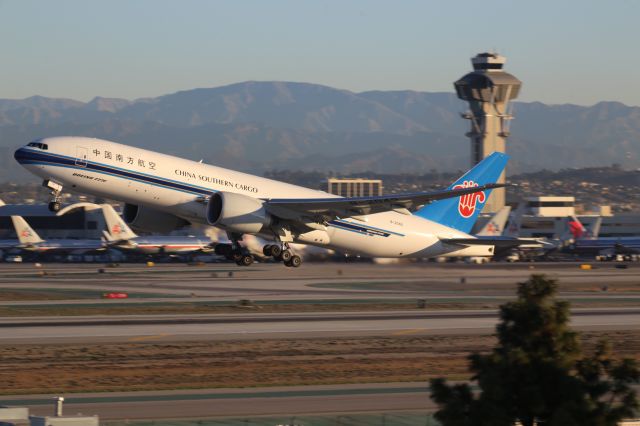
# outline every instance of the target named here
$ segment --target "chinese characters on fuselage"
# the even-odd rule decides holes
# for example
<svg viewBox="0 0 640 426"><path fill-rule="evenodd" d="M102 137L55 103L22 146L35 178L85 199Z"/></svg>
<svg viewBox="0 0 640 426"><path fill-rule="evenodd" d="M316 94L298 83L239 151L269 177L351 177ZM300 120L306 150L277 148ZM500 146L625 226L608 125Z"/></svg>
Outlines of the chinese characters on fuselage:
<svg viewBox="0 0 640 426"><path fill-rule="evenodd" d="M137 165L138 167L145 168L151 170L156 170L156 163L142 158L135 158L130 156L126 156L119 153L115 153L111 151L105 150L102 151L96 148L92 152L95 157L99 157L108 160L113 160L120 163L132 165Z"/></svg>
<svg viewBox="0 0 640 426"><path fill-rule="evenodd" d="M157 164L153 161L143 158L138 158L107 150L101 150L96 148L92 150L94 157L107 160L111 160L111 162L126 164L131 165L150 170L156 170ZM179 176L224 187L233 188L237 190L245 191L254 193L258 193L258 188L253 186L230 181L202 174L176 169L174 173Z"/></svg>

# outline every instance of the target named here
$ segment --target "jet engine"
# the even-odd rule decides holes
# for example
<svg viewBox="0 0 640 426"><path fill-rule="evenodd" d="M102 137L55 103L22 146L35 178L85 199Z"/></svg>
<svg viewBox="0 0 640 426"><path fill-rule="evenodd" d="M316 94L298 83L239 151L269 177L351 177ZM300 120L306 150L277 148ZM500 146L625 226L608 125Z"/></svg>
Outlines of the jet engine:
<svg viewBox="0 0 640 426"><path fill-rule="evenodd" d="M258 233L262 228L271 224L272 218L266 211L262 201L258 199L240 194L221 191L213 194L208 202L206 216L209 224L226 230L231 232L253 234Z"/></svg>
<svg viewBox="0 0 640 426"><path fill-rule="evenodd" d="M136 230L147 232L163 233L167 233L179 228L189 225L188 221L168 213L142 206L131 204L125 204L122 215L126 223Z"/></svg>

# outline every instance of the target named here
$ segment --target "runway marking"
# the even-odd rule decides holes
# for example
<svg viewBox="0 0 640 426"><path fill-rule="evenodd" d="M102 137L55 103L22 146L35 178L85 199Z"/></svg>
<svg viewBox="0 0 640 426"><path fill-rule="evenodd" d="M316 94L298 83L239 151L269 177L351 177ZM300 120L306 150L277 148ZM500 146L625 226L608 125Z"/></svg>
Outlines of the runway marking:
<svg viewBox="0 0 640 426"><path fill-rule="evenodd" d="M413 334L425 331L427 329L420 328L418 329L412 329L402 330L394 333L391 335L406 335Z"/></svg>
<svg viewBox="0 0 640 426"><path fill-rule="evenodd" d="M145 341L159 339L171 336L171 334L169 334L165 333L165 334L152 335L146 336L141 336L130 338L127 340L132 342L139 341Z"/></svg>

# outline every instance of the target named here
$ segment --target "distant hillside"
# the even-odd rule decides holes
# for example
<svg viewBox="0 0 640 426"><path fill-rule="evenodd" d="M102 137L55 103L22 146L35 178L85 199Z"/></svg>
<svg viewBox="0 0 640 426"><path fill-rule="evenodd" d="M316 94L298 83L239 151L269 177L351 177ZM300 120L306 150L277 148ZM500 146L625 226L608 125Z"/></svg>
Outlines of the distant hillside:
<svg viewBox="0 0 640 426"><path fill-rule="evenodd" d="M410 91L373 91L357 93L314 84L281 82L245 82L222 87L187 90L154 98L134 100L96 98L86 103L68 99L55 99L36 96L22 100L0 99L0 155L0 180L13 179L25 176L12 159L13 150L32 138L54 135L84 135L104 138L229 167L257 172L273 168L329 170L346 173L369 171L376 173L422 173L428 170L466 169L469 161L469 145L464 135L469 124L458 116L467 107L451 93L430 93ZM602 102L590 107L571 105L548 105L535 103L516 103L508 150L512 157L509 167L511 173L618 164L626 168L640 168L640 109L613 102Z"/></svg>

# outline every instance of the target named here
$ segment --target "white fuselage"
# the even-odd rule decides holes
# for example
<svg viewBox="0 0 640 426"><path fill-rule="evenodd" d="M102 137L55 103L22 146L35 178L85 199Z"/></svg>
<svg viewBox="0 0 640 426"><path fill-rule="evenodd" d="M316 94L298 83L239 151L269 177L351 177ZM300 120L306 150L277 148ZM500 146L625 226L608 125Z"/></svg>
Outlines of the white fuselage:
<svg viewBox="0 0 640 426"><path fill-rule="evenodd" d="M42 253L71 253L78 254L90 252L96 252L103 251L107 249L106 245L100 240L85 240L62 239L58 240L49 240L31 245L22 245L18 247L24 250Z"/></svg>
<svg viewBox="0 0 640 426"><path fill-rule="evenodd" d="M282 198L290 199L322 198L333 197L327 193L155 152L99 139L79 137L54 137L40 140L48 149L26 146L16 151L15 158L31 172L45 179L51 179L64 185L67 190L118 200L163 211L194 222L207 223L202 200L210 194L220 191L237 193L263 200ZM376 257L491 256L493 247L484 245L466 246L442 243L439 238L470 238L468 234L416 216L391 211L369 215L361 219L349 218L332 220L325 231L328 238L315 238L313 233L295 236L297 242L335 249L344 252ZM261 235L268 236L268 230Z"/></svg>
<svg viewBox="0 0 640 426"><path fill-rule="evenodd" d="M125 241L121 244L115 244L116 248L128 251L138 252L142 254L187 254L199 252L205 252L212 251L210 240L202 239L197 237L187 236L167 236L159 237L151 236L149 237L138 237Z"/></svg>

